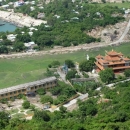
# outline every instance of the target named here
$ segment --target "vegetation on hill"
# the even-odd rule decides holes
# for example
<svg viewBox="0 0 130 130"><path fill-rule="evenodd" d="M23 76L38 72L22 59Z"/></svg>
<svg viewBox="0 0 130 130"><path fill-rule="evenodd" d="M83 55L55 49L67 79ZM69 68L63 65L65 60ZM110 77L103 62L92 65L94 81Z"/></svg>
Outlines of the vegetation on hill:
<svg viewBox="0 0 130 130"><path fill-rule="evenodd" d="M23 51L27 49L22 43L26 43L32 41L33 41L39 46L35 49L42 49L45 47L52 47L56 45L64 46L65 47L73 45L75 46L81 44L87 43L88 44L92 42L100 42L100 38L96 38L89 35L88 36L88 32L97 27L104 27L108 25L113 25L123 20L124 20L123 13L124 15L124 11L116 6L117 7L105 6L101 6L98 4L81 3L77 0L73 2L69 0L55 0L44 6L44 8L40 9L37 5L39 4L37 3L33 5L25 5L18 7L13 10L16 12L20 12L24 14L27 14L33 17L37 18L38 13L43 13L44 15L43 19L47 21L47 25L41 24L40 26L36 27L38 30L32 30L33 34L31 37L28 33L30 31L29 29L25 27L20 29L18 27L15 32L17 35L15 42L7 42L7 39L5 38L2 43L0 49L0 53L7 53L11 51L8 48L11 46L13 47L13 51ZM32 6L36 9L31 11L30 7ZM6 51L3 51L3 48L6 48ZM24 34L21 33L23 30Z"/></svg>
<svg viewBox="0 0 130 130"><path fill-rule="evenodd" d="M48 22L48 26L44 25L39 26L38 31L34 31L33 38L37 44L41 47L48 46L60 45L65 47L68 46L81 44L95 42L95 41L100 42L100 38L98 39L95 38L88 35L87 36L87 32L94 28L98 26L102 26L104 27L107 25L114 24L124 19L122 16L123 12L121 9L114 7L107 6L103 7L99 5L94 5L86 4L82 5L77 2L73 3L70 1L64 0L66 1L56 1L52 2L45 6L44 11L46 18ZM113 18L112 14L121 14Z"/></svg>
<svg viewBox="0 0 130 130"><path fill-rule="evenodd" d="M130 93L130 82L123 82L125 83L120 83L115 86L115 88L111 89L106 87L102 87L101 91L99 92L95 98L93 98L93 96L87 100L83 102L82 103L79 99L78 104L79 108L76 110L71 111L73 112L68 112L65 107L60 107L60 111L56 111L52 113L48 111L43 111L35 110L33 119L29 121L16 119L9 119L7 114L3 112L0 112L0 129L3 130L17 130L21 129L28 130L39 130L43 129L48 130L58 130L56 129L62 130L66 129L67 130L71 130L69 129L76 130L89 130L87 129L96 130L102 130L100 129L109 130L127 130L130 128L129 123L130 125L130 110L129 112L130 106L130 97L129 99ZM101 93L104 96L100 97ZM94 91L96 90L91 90Z"/></svg>

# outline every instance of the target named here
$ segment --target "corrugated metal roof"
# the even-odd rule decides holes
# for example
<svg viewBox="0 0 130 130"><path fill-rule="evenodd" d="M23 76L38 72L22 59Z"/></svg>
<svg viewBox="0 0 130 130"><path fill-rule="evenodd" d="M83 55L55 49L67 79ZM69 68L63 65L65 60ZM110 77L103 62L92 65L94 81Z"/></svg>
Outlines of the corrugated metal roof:
<svg viewBox="0 0 130 130"><path fill-rule="evenodd" d="M48 77L50 78L46 78L41 80L36 81L23 84L17 85L18 86L13 86L8 88L0 89L0 94L2 94L15 91L18 90L26 89L26 88L37 85L42 85L42 84L56 80L56 77Z"/></svg>

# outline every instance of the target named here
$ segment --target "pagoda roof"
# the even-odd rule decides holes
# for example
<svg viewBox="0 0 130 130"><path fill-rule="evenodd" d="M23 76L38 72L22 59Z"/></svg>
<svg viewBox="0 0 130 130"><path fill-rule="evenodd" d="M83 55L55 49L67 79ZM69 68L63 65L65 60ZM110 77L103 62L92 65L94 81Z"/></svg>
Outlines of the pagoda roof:
<svg viewBox="0 0 130 130"><path fill-rule="evenodd" d="M128 61L130 60L130 59L126 57L124 58L123 59L123 60Z"/></svg>
<svg viewBox="0 0 130 130"><path fill-rule="evenodd" d="M110 62L107 61L102 59L97 60L102 64L106 64Z"/></svg>
<svg viewBox="0 0 130 130"><path fill-rule="evenodd" d="M99 54L99 55L95 57L99 59L101 58L103 57L103 56Z"/></svg>
<svg viewBox="0 0 130 130"><path fill-rule="evenodd" d="M113 50L105 53L109 54L107 55L113 56L120 55L120 56L124 54L120 53L119 53Z"/></svg>
<svg viewBox="0 0 130 130"><path fill-rule="evenodd" d="M95 63L101 70L105 70L103 69L105 68L96 62Z"/></svg>
<svg viewBox="0 0 130 130"><path fill-rule="evenodd" d="M109 65L113 65L122 64L126 63L123 61L119 61L121 62L109 62Z"/></svg>

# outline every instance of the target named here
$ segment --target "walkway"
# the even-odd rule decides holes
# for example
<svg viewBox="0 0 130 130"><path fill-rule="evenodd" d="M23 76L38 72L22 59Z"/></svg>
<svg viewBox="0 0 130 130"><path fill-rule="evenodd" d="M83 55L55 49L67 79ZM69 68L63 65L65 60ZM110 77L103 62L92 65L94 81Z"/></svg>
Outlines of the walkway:
<svg viewBox="0 0 130 130"><path fill-rule="evenodd" d="M112 83L105 86L109 87L110 87L110 88L119 83L124 83L122 82L130 81L130 78L128 79L114 83Z"/></svg>
<svg viewBox="0 0 130 130"><path fill-rule="evenodd" d="M84 94L83 94L78 97L63 105L65 107L68 109L68 108L73 106L74 105L78 103L76 102L80 99L82 101L83 101L88 98L88 93ZM53 109L49 108L48 110L52 112L57 111L55 110L59 111L59 107L55 109Z"/></svg>

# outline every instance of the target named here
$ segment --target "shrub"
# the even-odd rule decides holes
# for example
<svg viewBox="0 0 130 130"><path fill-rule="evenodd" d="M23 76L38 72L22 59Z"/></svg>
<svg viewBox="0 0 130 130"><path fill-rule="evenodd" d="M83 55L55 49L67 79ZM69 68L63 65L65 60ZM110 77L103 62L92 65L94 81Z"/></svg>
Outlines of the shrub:
<svg viewBox="0 0 130 130"><path fill-rule="evenodd" d="M44 88L40 88L37 90L37 94L42 95L46 94L46 92Z"/></svg>
<svg viewBox="0 0 130 130"><path fill-rule="evenodd" d="M43 104L48 102L53 103L53 100L51 96L47 95L43 96L42 95L40 100L42 104L43 102Z"/></svg>
<svg viewBox="0 0 130 130"><path fill-rule="evenodd" d="M22 105L24 109L28 109L30 106L30 102L26 100L27 101L24 101Z"/></svg>
<svg viewBox="0 0 130 130"><path fill-rule="evenodd" d="M124 74L126 77L130 77L130 69L126 69L124 72Z"/></svg>

